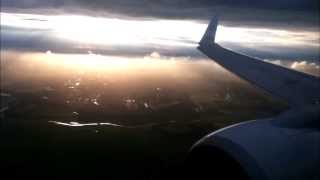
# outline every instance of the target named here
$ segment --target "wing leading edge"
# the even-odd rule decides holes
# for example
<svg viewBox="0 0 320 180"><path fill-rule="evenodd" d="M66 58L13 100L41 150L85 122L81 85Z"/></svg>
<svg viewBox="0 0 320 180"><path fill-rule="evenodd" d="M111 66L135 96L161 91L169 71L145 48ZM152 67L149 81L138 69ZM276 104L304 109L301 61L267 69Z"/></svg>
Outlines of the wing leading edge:
<svg viewBox="0 0 320 180"><path fill-rule="evenodd" d="M199 44L198 49L210 58L228 70L255 85L280 98L288 102L292 106L301 106L315 104L319 103L320 99L320 78L303 73L269 63L241 54L232 51L224 48L214 42L216 32L218 24L218 18L214 17L209 24L205 33Z"/></svg>

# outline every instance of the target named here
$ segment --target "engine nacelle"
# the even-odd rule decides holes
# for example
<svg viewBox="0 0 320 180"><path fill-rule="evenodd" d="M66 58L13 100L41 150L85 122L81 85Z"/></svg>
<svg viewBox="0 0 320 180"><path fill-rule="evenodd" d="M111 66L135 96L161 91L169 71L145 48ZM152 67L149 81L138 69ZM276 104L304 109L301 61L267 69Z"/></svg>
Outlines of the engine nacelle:
<svg viewBox="0 0 320 180"><path fill-rule="evenodd" d="M319 106L314 106L299 110L291 110L275 118L251 121L246 122L230 126L212 133L203 138L192 147L188 161L189 167L193 176L213 177L217 175L224 177L232 176L233 177L237 176L237 179L282 179L320 179L319 166L320 168L320 110Z"/></svg>

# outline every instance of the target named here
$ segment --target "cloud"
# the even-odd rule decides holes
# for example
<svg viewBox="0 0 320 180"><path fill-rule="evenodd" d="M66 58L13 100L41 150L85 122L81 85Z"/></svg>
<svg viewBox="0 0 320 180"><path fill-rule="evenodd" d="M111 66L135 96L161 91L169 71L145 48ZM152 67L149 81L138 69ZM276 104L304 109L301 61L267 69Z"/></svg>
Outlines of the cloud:
<svg viewBox="0 0 320 180"><path fill-rule="evenodd" d="M147 53L155 51L165 56L186 56L202 58L205 56L196 50L197 43L204 31L206 26L199 21L181 20L156 20L134 19L129 21L126 19L118 19L82 16L57 16L2 13L1 30L1 39L2 49L10 49L22 51L36 51L44 52L49 49L58 53L86 53L90 50L100 54L127 56L137 56L142 57ZM318 32L310 31L277 30L264 28L247 28L220 26L217 32L219 43L223 46L248 55L261 58L278 59L287 59L298 60L302 59L313 60L319 60L319 42ZM81 28L84 20L90 25L79 30L76 28ZM125 32L126 36L122 36Z"/></svg>
<svg viewBox="0 0 320 180"><path fill-rule="evenodd" d="M13 51L1 51L1 72L5 73L8 81L12 76L13 80L20 80L29 77L36 78L48 76L55 78L74 73L90 73L100 78L99 75L110 76L112 79L122 81L123 72L125 72L126 79L133 79L141 81L145 84L145 79L152 78L153 77L160 78L162 85L170 82L175 88L176 84L183 84L193 82L196 84L200 83L205 85L210 81L217 83L224 81L228 78L235 78L232 74L224 70L218 65L212 61L207 59L197 59L185 57L180 57L164 56L157 52L150 52L142 57L135 57L117 56L101 55L95 52L91 52L90 54L60 54L54 52L50 54L44 53L29 53ZM161 85L152 81L150 83L155 83L157 88ZM221 73L225 74L222 80L221 77ZM134 83L130 81L124 81L124 82ZM10 69L15 69L15 71L11 71ZM166 81L162 81L163 77ZM194 87L198 86L190 86Z"/></svg>
<svg viewBox="0 0 320 180"><path fill-rule="evenodd" d="M14 11L28 12L55 13L69 13L84 14L98 16L120 16L146 18L188 19L207 20L211 18L214 14L220 14L221 19L225 25L258 26L262 25L271 27L271 26L280 28L284 27L299 28L319 28L319 2L316 0L276 0L262 1L248 0L244 1L232 0L201 0L197 1L189 0L159 0L155 1L151 0L89 0L91 1L83 0L2 0L2 11L7 11L11 9Z"/></svg>
<svg viewBox="0 0 320 180"><path fill-rule="evenodd" d="M200 0L196 1L190 0L159 0L155 1L151 0L107 0L109 1L101 0L93 0L89 1L85 0L2 0L2 6L21 7L58 7L68 5L74 5L85 6L93 8L106 8L110 7L119 9L127 7L135 8L139 7L144 8L148 7L149 8L163 7L184 8L196 7L198 8L205 7L209 7L221 5L228 6L232 6L244 8L252 8L275 9L283 9L306 10L312 10L316 9L318 4L319 4L317 0L271 0L267 1L245 0Z"/></svg>
<svg viewBox="0 0 320 180"><path fill-rule="evenodd" d="M313 62L302 61L298 62L300 61L296 61L292 63L290 67L293 69L294 69L306 72L320 76L320 65Z"/></svg>
<svg viewBox="0 0 320 180"><path fill-rule="evenodd" d="M303 60L295 61L289 60L271 59L265 59L264 61L274 64L289 68L306 73L316 76L320 77L320 62L318 61L313 62L311 61Z"/></svg>
<svg viewBox="0 0 320 180"><path fill-rule="evenodd" d="M303 61L296 61L292 63L290 67L293 69L304 72L314 75L319 77L320 75L320 65L313 62Z"/></svg>
<svg viewBox="0 0 320 180"><path fill-rule="evenodd" d="M270 63L281 66L285 66L282 62L282 60L272 60L266 59L263 61Z"/></svg>
<svg viewBox="0 0 320 180"><path fill-rule="evenodd" d="M154 51L154 53L153 51L150 55L150 57L155 58L160 58L161 57L159 53Z"/></svg>

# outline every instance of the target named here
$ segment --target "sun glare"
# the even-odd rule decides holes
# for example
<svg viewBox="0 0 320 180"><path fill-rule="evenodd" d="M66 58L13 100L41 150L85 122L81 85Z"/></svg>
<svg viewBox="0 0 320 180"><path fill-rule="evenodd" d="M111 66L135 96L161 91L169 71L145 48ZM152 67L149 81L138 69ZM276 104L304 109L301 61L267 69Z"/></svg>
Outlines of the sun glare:
<svg viewBox="0 0 320 180"><path fill-rule="evenodd" d="M212 61L204 59L200 59L194 60L193 58L183 57L171 57L163 56L157 52L153 52L143 57L135 57L115 56L101 55L92 53L84 54L61 54L48 51L47 52L39 53L25 53L10 51L1 52L2 59L2 63L5 64L4 69L9 70L14 67L15 71L7 72L13 74L14 77L23 78L32 77L44 79L47 77L51 77L55 79L70 77L84 76L93 77L107 77L113 81L117 81L125 79L141 79L142 82L145 78L168 79L172 80L177 79L182 82L188 83L189 81L202 83L207 78L208 74L222 73L226 74L226 72L218 65ZM215 78L215 76L210 75L210 77Z"/></svg>
<svg viewBox="0 0 320 180"><path fill-rule="evenodd" d="M45 53L28 53L22 54L21 59L27 59L32 61L38 64L48 65L48 67L52 67L58 69L60 68L65 69L82 71L103 72L124 72L145 70L146 67L149 71L153 69L161 69L163 70L175 68L176 63L175 59L167 59L166 57L162 57L156 52L154 52L149 55L142 58L127 57L117 56L108 56L90 53L86 54L56 54L48 51ZM179 60L187 60L186 58L182 58Z"/></svg>
<svg viewBox="0 0 320 180"><path fill-rule="evenodd" d="M207 27L206 23L193 20L174 20L154 19L150 20L142 19L123 19L100 17L95 17L75 15L45 15L23 14L1 13L1 25L21 28L46 30L54 37L73 42L80 45L105 45L109 46L116 45L126 45L130 46L149 45L176 46L196 46ZM244 46L268 45L287 46L304 46L319 47L319 37L317 32L296 31L259 28L231 27L220 25L217 30L216 39L217 42L223 42L238 43Z"/></svg>
<svg viewBox="0 0 320 180"><path fill-rule="evenodd" d="M0 24L9 26L34 29L49 30L52 34L58 38L69 40L79 43L107 45L132 45L151 44L175 46L194 46L201 37L202 34L206 27L206 24L200 24L194 21L166 20L131 20L111 18L104 18L84 16L74 15L58 15L54 16L23 14L17 14L1 13L2 20Z"/></svg>

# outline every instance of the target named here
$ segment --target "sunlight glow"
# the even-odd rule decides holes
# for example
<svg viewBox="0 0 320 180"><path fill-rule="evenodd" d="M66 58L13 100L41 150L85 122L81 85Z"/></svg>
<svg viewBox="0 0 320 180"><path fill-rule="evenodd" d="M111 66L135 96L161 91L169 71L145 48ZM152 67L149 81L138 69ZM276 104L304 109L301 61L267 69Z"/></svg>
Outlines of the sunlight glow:
<svg viewBox="0 0 320 180"><path fill-rule="evenodd" d="M91 75L99 77L110 77L114 82L123 79L135 79L157 77L168 77L172 80L176 78L181 79L198 79L204 76L207 78L207 73L227 73L221 67L212 61L203 59L195 59L187 57L173 57L163 56L157 52L153 52L142 57L111 56L95 54L91 52L91 54L60 54L52 52L49 54L45 52L41 53L22 53L11 51L6 51L1 53L2 58L2 62L8 70L11 66L15 68L15 72L9 71L15 75L13 76L23 78L27 76L44 77L52 77L55 79L72 76L85 75ZM75 83L71 86L75 87L79 85Z"/></svg>
<svg viewBox="0 0 320 180"><path fill-rule="evenodd" d="M320 38L317 32L292 31L284 30L273 29L257 28L251 28L231 27L219 26L217 31L216 38L217 42L225 42L244 43L241 45L248 46L270 45L287 46L303 46L320 47L319 40L320 42Z"/></svg>
<svg viewBox="0 0 320 180"><path fill-rule="evenodd" d="M154 45L177 46L196 46L208 25L201 22L189 20L167 20L155 19L151 20L139 19L124 19L110 18L94 17L74 15L46 15L24 14L1 13L1 25L10 26L19 28L36 29L47 31L53 36L57 38L63 39L77 43L80 45L130 45ZM240 43L244 46L267 45L294 46L303 46L320 47L319 42L320 38L318 32L281 30L274 29L260 28L231 27L219 25L216 37L217 42L221 42Z"/></svg>
<svg viewBox="0 0 320 180"><path fill-rule="evenodd" d="M195 62L191 61L188 57L168 57L160 55L158 52L153 52L143 57L110 56L95 54L92 52L88 52L88 54L58 54L48 50L47 52L41 53L19 53L19 61L23 64L27 64L33 68L38 67L47 73L51 72L55 73L62 72L98 73L107 74L115 74L120 75L125 72L125 74L131 74L134 76L138 76L146 72L150 72L164 74L173 74L179 76L191 76L195 75L191 72L187 74L180 71L183 69L191 68L195 64L201 66L202 62L206 62L202 65L211 69L214 71L221 70L216 64L210 61L199 60ZM7 52L2 55L5 59L10 59L10 57L16 57L16 52ZM27 68L23 67L21 68L25 69Z"/></svg>
<svg viewBox="0 0 320 180"><path fill-rule="evenodd" d="M153 44L174 46L194 46L197 41L201 38L202 33L205 29L205 25L197 23L193 21L165 20L129 20L110 18L104 18L73 15L62 15L52 16L23 14L17 14L1 13L2 20L0 24L9 26L34 29L49 30L54 36L80 43L114 45L125 45ZM201 33L196 33L200 31Z"/></svg>

